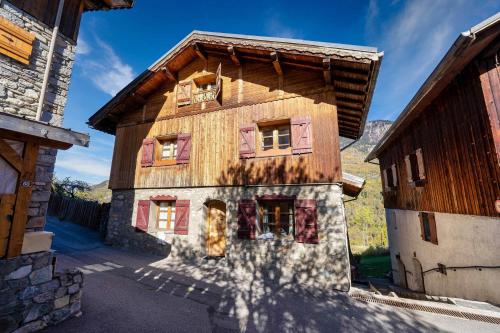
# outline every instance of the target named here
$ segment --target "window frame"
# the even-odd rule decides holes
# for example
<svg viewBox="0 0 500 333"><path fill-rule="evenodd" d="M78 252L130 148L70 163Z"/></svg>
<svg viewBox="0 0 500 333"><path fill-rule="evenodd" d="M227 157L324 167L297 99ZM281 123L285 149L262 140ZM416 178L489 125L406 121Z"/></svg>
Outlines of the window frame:
<svg viewBox="0 0 500 333"><path fill-rule="evenodd" d="M177 165L177 135L169 135L167 136L162 136L156 137L155 147L155 151L154 155L155 155L154 165L156 166ZM171 148L170 146L172 158L167 159L163 159L163 148L165 143L170 142Z"/></svg>
<svg viewBox="0 0 500 333"><path fill-rule="evenodd" d="M431 212L419 212L419 216L421 231L421 238L423 241L438 245L437 229L435 213Z"/></svg>
<svg viewBox="0 0 500 333"><path fill-rule="evenodd" d="M295 241L296 221L294 200L286 199L282 200L259 200L258 204L256 230L258 236L268 233L273 233L274 239ZM281 217L285 215L288 216L288 234L282 237L281 233L283 222ZM270 223L266 222L269 231L265 232L266 227L265 224L265 215L274 216L274 229L269 227ZM284 203L288 206L288 212L284 214L281 210ZM274 210L274 213L265 213L266 208L268 210Z"/></svg>
<svg viewBox="0 0 500 333"><path fill-rule="evenodd" d="M423 159L423 155L422 148L419 148L410 153L405 156L405 164L408 157L409 164L409 168L411 173L406 176L412 176L410 181L410 177L408 177L408 181L411 185L416 187L424 185L426 181L425 172L425 167ZM420 167L419 158L418 154L422 155L419 157L422 159L421 164L422 164ZM408 173L408 164L406 167ZM422 179L421 175L424 175ZM421 169L422 166L422 171Z"/></svg>
<svg viewBox="0 0 500 333"><path fill-rule="evenodd" d="M256 157L280 156L292 154L292 134L291 123L290 119L284 119L282 120L274 121L257 123L256 134ZM266 130L272 130L272 148L265 150L264 147L264 137L263 132ZM282 135L279 130L284 128L288 129L288 146L285 148L280 148L279 140Z"/></svg>
<svg viewBox="0 0 500 333"><path fill-rule="evenodd" d="M156 220L156 227L157 231L159 231L169 233L174 233L175 226L176 206L176 201L170 200L164 200L162 201L158 201L157 203ZM162 204L168 204L167 209L168 207L167 214L167 228L161 228L160 226L160 222L164 219L160 219L160 215L162 206ZM172 210L173 212L173 219L172 217Z"/></svg>

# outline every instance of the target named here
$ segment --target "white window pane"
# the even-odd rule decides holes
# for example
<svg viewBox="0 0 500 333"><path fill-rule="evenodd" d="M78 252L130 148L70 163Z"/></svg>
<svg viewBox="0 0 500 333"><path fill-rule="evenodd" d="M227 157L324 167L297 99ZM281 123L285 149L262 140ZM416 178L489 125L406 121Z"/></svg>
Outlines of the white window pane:
<svg viewBox="0 0 500 333"><path fill-rule="evenodd" d="M160 221L159 224L159 228L162 229L166 229L167 227L167 221Z"/></svg>
<svg viewBox="0 0 500 333"><path fill-rule="evenodd" d="M174 221L175 219L175 213L173 210L171 213L171 221Z"/></svg>
<svg viewBox="0 0 500 333"><path fill-rule="evenodd" d="M163 219L161 220L165 219L166 220L168 216L168 212L160 212L159 215L159 219Z"/></svg>

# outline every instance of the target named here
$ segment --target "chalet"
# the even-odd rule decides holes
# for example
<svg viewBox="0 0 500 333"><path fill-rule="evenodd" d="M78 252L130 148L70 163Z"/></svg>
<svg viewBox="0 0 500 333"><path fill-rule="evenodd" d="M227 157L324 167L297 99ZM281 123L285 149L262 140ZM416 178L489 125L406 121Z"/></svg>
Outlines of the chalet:
<svg viewBox="0 0 500 333"><path fill-rule="evenodd" d="M354 195L362 188L357 177L343 177L340 159L339 136L357 139L362 134L382 55L373 48L297 40L193 31L127 86L90 118L89 123L94 128L116 136L109 187L113 192L107 238L113 244L159 253L195 257L225 256L231 264L241 268L278 267L280 276L319 283L343 290L349 289L350 275L343 200L343 182L349 183L345 190Z"/></svg>
<svg viewBox="0 0 500 333"><path fill-rule="evenodd" d="M1 287L0 332L10 332L24 325L21 331L32 331L57 322L80 310L79 300L74 298L75 306L54 311L54 298L34 299L43 291L54 294L59 278L72 278L71 274L53 275L52 254L50 250L53 234L43 231L57 149L67 149L73 146L88 146L89 135L61 128L75 53L79 26L82 14L87 11L131 7L132 0L40 0L34 1L10 0L0 2L0 229L0 283ZM58 296L69 298L69 293ZM45 310L37 312L41 306Z"/></svg>
<svg viewBox="0 0 500 333"><path fill-rule="evenodd" d="M500 303L500 255L500 90L499 59L500 37L500 13L497 14L460 35L441 61L391 127L369 155L367 161L378 158L382 175L383 191L390 250L394 280L398 285L429 294L457 297Z"/></svg>

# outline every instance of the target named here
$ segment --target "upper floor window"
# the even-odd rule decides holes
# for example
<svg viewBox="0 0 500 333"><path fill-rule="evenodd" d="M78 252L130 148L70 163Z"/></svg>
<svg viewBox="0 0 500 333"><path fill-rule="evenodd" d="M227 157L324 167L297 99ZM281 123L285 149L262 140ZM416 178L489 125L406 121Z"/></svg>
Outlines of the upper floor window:
<svg viewBox="0 0 500 333"><path fill-rule="evenodd" d="M298 116L290 119L261 122L257 124L254 123L242 125L239 130L239 150L240 158L247 158L293 154L305 154L312 153L313 147L313 139L311 119L309 116Z"/></svg>
<svg viewBox="0 0 500 333"><path fill-rule="evenodd" d="M384 191L389 191L395 189L397 186L397 179L398 179L397 175L397 171L396 164L392 164L389 168L383 170Z"/></svg>
<svg viewBox="0 0 500 333"><path fill-rule="evenodd" d="M175 222L176 206L175 201L160 201L158 206L157 219L157 229L161 231L173 231L175 226Z"/></svg>
<svg viewBox="0 0 500 333"><path fill-rule="evenodd" d="M171 139L173 140L160 141L161 149L160 159L163 160L174 160L176 159L177 151L177 140L175 139Z"/></svg>
<svg viewBox="0 0 500 333"><path fill-rule="evenodd" d="M262 126L259 128L260 138L260 143L261 151L264 152L277 154L284 153L290 153L291 151L290 129L290 125L285 123L280 125Z"/></svg>
<svg viewBox="0 0 500 333"><path fill-rule="evenodd" d="M415 151L415 152L405 156L405 162L406 166L407 178L408 182L416 186L423 185L423 181L425 180L425 172L423 155L421 147Z"/></svg>

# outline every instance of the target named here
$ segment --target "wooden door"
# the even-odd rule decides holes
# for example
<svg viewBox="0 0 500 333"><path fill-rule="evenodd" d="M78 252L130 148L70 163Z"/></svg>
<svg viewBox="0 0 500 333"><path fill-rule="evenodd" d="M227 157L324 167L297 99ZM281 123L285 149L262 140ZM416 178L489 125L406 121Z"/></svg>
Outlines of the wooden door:
<svg viewBox="0 0 500 333"><path fill-rule="evenodd" d="M226 207L224 203L219 201L209 202L208 208L207 225L207 256L225 256L226 236Z"/></svg>

